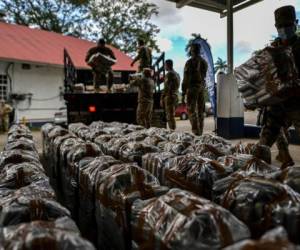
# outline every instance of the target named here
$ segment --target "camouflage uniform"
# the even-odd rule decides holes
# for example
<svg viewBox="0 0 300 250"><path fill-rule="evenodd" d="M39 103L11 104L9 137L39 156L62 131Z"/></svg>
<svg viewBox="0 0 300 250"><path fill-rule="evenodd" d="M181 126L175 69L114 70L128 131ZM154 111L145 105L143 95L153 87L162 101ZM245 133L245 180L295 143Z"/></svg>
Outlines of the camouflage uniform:
<svg viewBox="0 0 300 250"><path fill-rule="evenodd" d="M203 131L204 122L205 100L204 101L205 82L205 78L207 70L207 64L205 60L200 56L196 56L191 58L186 62L184 70L184 77L182 85L182 91L183 95L187 94L187 105L189 118L192 128L192 132L197 135L202 135Z"/></svg>
<svg viewBox="0 0 300 250"><path fill-rule="evenodd" d="M147 128L151 128L151 124L153 105L153 98L154 86L154 82L151 78L143 77L142 78L131 81L130 84L132 86L138 87L138 105L136 115L137 123Z"/></svg>
<svg viewBox="0 0 300 250"><path fill-rule="evenodd" d="M9 128L9 115L12 111L13 110L11 106L7 104L4 103L6 102L2 102L0 105L0 109L1 123L1 131L3 132L7 132Z"/></svg>
<svg viewBox="0 0 300 250"><path fill-rule="evenodd" d="M105 83L107 85L108 89L109 90L110 90L113 84L113 72L111 68L103 65L99 65L99 66L93 68L93 81L95 89L96 90L98 90L101 84ZM91 56L97 53L102 53L100 54L106 55L114 59L116 59L116 58L113 52L110 48L106 47L103 47L97 46L92 48L88 51L86 56L85 61L88 62Z"/></svg>
<svg viewBox="0 0 300 250"><path fill-rule="evenodd" d="M161 102L164 103L165 113L166 111L166 116L169 127L169 128L174 130L176 129L175 114L175 109L178 102L178 90L180 83L180 77L178 73L173 70L170 70L166 75L164 85L164 90L161 97Z"/></svg>
<svg viewBox="0 0 300 250"><path fill-rule="evenodd" d="M151 68L152 66L152 56L151 49L146 46L141 46L138 50L138 54L134 59L132 63L132 65L137 61L139 60L139 65L138 72L142 72L144 68Z"/></svg>

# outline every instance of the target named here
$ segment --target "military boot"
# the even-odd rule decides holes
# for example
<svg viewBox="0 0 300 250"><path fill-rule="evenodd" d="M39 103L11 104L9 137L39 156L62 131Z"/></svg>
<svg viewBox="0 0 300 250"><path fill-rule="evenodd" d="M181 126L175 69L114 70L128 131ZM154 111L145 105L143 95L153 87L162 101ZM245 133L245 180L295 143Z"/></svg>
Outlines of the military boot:
<svg viewBox="0 0 300 250"><path fill-rule="evenodd" d="M279 150L279 152L277 156L276 155L276 160L277 160L282 163L281 168L283 169L288 167L291 166L295 165L295 163L292 158L289 152L290 151L287 151Z"/></svg>
<svg viewBox="0 0 300 250"><path fill-rule="evenodd" d="M256 144L257 145L254 145L251 151L251 154L256 157L264 161L269 164L271 164L271 152L270 147L264 145L260 145Z"/></svg>

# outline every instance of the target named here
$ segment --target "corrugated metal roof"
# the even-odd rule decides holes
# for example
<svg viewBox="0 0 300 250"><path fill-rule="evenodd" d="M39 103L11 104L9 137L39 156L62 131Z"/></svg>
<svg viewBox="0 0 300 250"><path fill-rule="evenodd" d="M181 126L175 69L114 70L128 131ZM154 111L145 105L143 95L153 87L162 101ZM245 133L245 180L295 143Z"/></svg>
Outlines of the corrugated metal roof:
<svg viewBox="0 0 300 250"><path fill-rule="evenodd" d="M20 25L8 24L0 21L0 60L25 62L30 63L45 64L59 66L63 66L63 49L66 48L71 57L76 68L81 69L89 69L90 67L86 64L84 59L89 48L95 46L95 43L84 40L47 31L36 29L32 29L28 27ZM113 70L120 71L134 71L138 68L130 66L132 59L121 51L111 46L109 46L115 54L118 62L113 66Z"/></svg>
<svg viewBox="0 0 300 250"><path fill-rule="evenodd" d="M189 6L204 9L211 11L213 11L221 14L221 16L222 16L226 15L227 5L227 1L225 0L165 0L167 1L174 2L178 8L180 8L184 6ZM233 0L232 3L233 11L235 12L239 10L247 7L256 3L263 1L264 0Z"/></svg>

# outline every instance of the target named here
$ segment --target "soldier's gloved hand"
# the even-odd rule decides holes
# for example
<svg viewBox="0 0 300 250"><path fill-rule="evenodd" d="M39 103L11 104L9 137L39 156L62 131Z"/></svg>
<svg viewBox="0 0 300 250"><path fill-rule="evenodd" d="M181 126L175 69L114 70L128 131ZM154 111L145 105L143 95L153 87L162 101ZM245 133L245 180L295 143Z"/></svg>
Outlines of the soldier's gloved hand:
<svg viewBox="0 0 300 250"><path fill-rule="evenodd" d="M130 64L132 68L134 66L134 62L133 62Z"/></svg>

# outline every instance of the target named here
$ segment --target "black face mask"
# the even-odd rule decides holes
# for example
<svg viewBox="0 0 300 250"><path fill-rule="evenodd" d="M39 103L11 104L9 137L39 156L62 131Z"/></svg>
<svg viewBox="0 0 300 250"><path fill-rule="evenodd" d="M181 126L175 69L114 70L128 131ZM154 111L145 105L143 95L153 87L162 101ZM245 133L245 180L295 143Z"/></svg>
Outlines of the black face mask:
<svg viewBox="0 0 300 250"><path fill-rule="evenodd" d="M285 27L279 28L277 29L279 38L281 38L283 40L287 40L295 36L296 32L296 26L294 25L292 26Z"/></svg>

